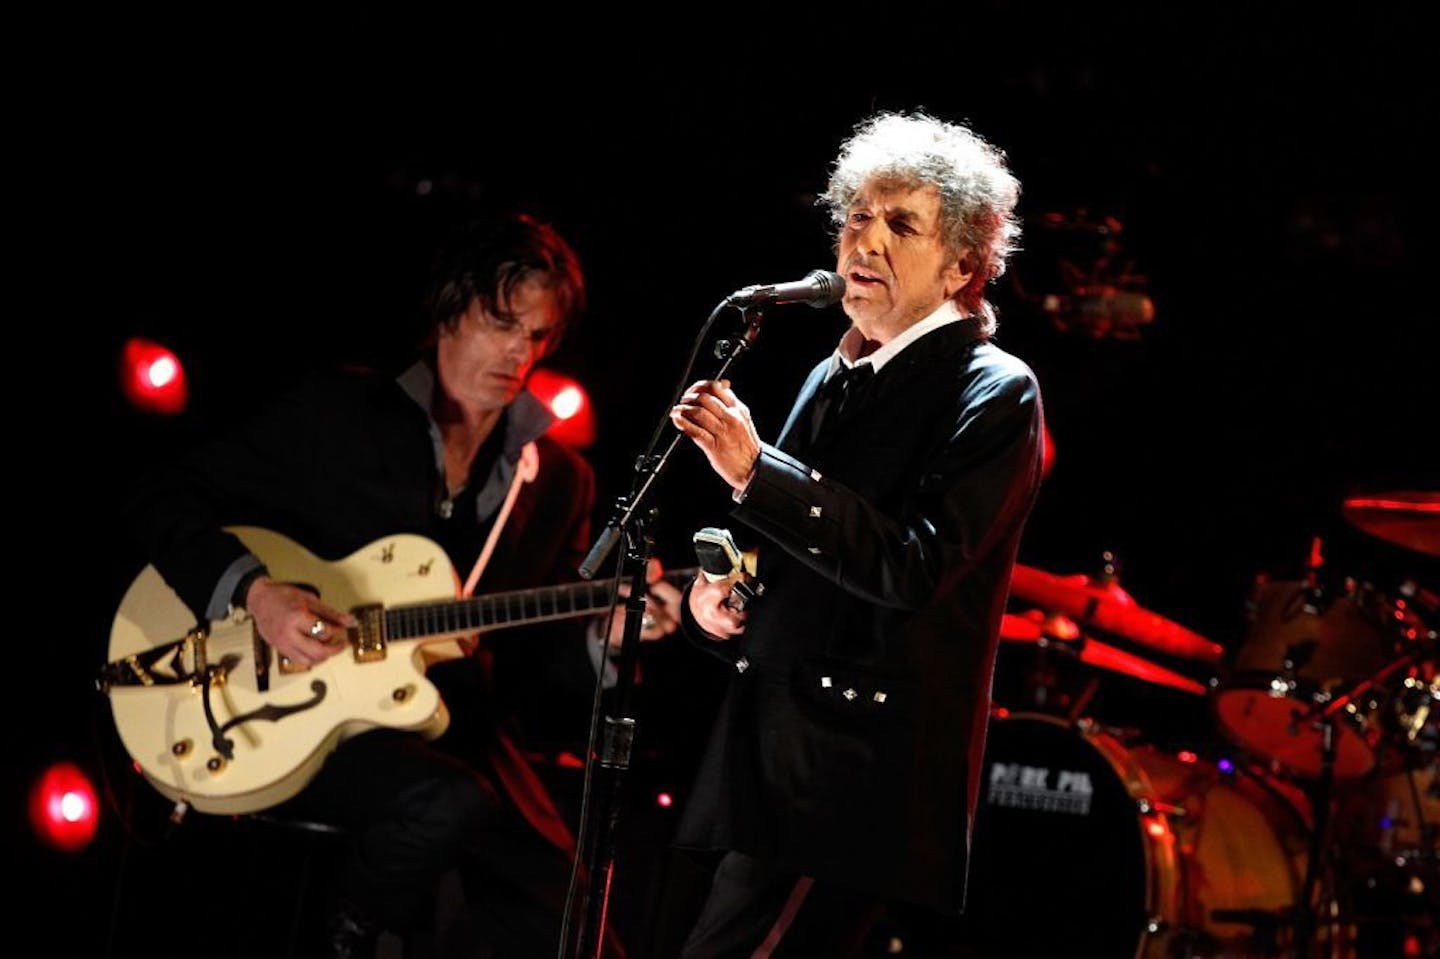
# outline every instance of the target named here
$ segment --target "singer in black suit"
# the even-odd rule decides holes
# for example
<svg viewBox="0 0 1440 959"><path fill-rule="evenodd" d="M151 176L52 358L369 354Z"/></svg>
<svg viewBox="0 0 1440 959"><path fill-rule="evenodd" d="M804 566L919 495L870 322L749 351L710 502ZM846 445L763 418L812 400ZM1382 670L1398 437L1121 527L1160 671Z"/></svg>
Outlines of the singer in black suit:
<svg viewBox="0 0 1440 959"><path fill-rule="evenodd" d="M998 636L1021 532L1039 487L1043 430L1040 391L1029 367L990 342L997 321L984 286L1002 273L1020 232L1014 212L1020 188L1002 153L966 128L921 114L881 114L863 123L841 149L823 199L833 214L845 312L852 322L833 353L811 371L775 446L760 441L747 408L726 382L702 381L686 391L671 418L735 492L734 518L760 536L758 577L765 591L743 611L732 608L730 586L698 579L687 592L686 631L732 664L733 675L677 835L680 847L722 852L712 889L683 952L687 957L853 955L886 903L901 902L953 918L963 910L971 825L974 821Z"/></svg>

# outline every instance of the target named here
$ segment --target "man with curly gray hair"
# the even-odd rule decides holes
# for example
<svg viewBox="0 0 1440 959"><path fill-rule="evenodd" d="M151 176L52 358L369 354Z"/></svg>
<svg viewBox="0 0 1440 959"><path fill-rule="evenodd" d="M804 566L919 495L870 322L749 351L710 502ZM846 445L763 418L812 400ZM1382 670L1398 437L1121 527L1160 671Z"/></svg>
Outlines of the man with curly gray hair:
<svg viewBox="0 0 1440 959"><path fill-rule="evenodd" d="M836 225L837 270L844 278L843 308L851 323L834 352L813 368L775 445L761 442L748 409L725 381L692 385L671 413L673 425L696 444L735 496L734 518L759 536L756 576L766 588L746 604L736 603L730 582L699 577L688 589L684 610L686 634L733 666L732 680L677 834L677 846L720 853L710 892L683 950L685 956L857 956L875 919L889 906L918 907L950 934L963 907L997 645L1018 543L1039 486L1043 429L1040 390L1029 367L990 342L997 316L983 294L1016 246L1019 185L1000 151L964 127L921 114L882 114L864 121L841 147L824 197Z"/></svg>
<svg viewBox="0 0 1440 959"><path fill-rule="evenodd" d="M937 226L941 247L968 279L953 296L966 314L979 316L986 336L994 333L997 315L983 295L987 283L1003 274L1008 258L1016 250L1021 228L1014 212L1019 197L1019 182L1007 168L1003 153L963 126L944 123L923 114L909 115L886 113L869 120L843 145L822 201L828 208L837 231L837 245L843 244L857 215L856 200L868 186L908 195L934 193L938 201ZM883 292L865 269L848 273L846 304L873 299L863 291Z"/></svg>

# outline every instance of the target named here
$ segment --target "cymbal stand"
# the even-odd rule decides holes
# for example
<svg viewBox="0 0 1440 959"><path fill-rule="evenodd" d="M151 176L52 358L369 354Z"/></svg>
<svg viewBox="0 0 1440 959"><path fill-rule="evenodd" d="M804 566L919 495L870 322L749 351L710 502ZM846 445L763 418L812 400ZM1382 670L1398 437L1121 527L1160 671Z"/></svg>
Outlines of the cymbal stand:
<svg viewBox="0 0 1440 959"><path fill-rule="evenodd" d="M1049 709L1051 696L1057 688L1058 676L1051 644L1043 638L1036 644L1031 666L1025 672L1026 697L1036 711L1045 712Z"/></svg>
<svg viewBox="0 0 1440 959"><path fill-rule="evenodd" d="M1067 712L1067 722L1072 726L1079 722L1100 688L1100 681L1092 676Z"/></svg>
<svg viewBox="0 0 1440 959"><path fill-rule="evenodd" d="M1317 916L1314 898L1320 875L1320 860L1328 847L1327 836L1329 829L1336 749L1335 713L1327 709L1317 724L1322 736L1322 762L1321 773L1312 796L1314 822L1309 845L1306 872L1295 911L1296 923L1296 959L1306 959L1310 954L1311 943L1316 932Z"/></svg>
<svg viewBox="0 0 1440 959"><path fill-rule="evenodd" d="M1359 697L1416 658L1413 651L1397 658L1344 693L1311 709L1315 728L1321 732L1321 773L1311 794L1314 823L1311 833L1305 877L1296 908L1296 959L1307 959L1318 920L1313 898L1321 875L1320 859L1327 847L1332 800L1337 742L1335 728L1338 716Z"/></svg>

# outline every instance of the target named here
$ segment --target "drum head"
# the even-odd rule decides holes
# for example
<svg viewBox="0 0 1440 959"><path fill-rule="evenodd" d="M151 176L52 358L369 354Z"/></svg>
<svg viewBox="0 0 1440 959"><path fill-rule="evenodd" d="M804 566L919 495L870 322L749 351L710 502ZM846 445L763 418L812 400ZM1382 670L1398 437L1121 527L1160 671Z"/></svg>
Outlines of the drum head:
<svg viewBox="0 0 1440 959"><path fill-rule="evenodd" d="M1014 957L1080 955L1125 957L1135 955L1148 920L1146 899L1147 865L1136 804L1112 763L1078 730L1048 717L1017 715L991 721L972 846L965 924L969 937L985 955Z"/></svg>
<svg viewBox="0 0 1440 959"><path fill-rule="evenodd" d="M1324 769L1324 740L1315 719L1319 709L1292 696L1276 696L1267 679L1257 679L1246 685L1236 681L1216 695L1213 701L1217 724L1231 741L1255 754L1278 763L1289 773L1306 778L1318 778ZM1335 738L1334 776L1346 779L1365 776L1376 766L1376 753L1372 744L1377 734L1368 710L1363 713L1346 711L1335 716Z"/></svg>
<svg viewBox="0 0 1440 959"><path fill-rule="evenodd" d="M1326 704L1375 676L1386 665L1390 648L1383 596L1367 586L1315 591L1303 580L1278 580L1259 582L1252 597L1252 620L1246 639L1230 664L1229 675L1213 699L1217 723L1229 739L1255 755L1277 762L1290 774L1310 778L1320 777L1324 767L1324 735L1318 720ZM1334 716L1335 745L1334 775L1343 779L1364 776L1375 767L1378 734L1368 696L1361 696Z"/></svg>

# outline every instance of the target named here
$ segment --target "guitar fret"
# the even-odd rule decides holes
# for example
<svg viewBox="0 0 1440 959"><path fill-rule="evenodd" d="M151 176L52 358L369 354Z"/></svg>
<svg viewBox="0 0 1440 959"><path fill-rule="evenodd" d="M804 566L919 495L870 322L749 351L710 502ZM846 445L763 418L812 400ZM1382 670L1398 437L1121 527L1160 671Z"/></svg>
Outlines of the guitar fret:
<svg viewBox="0 0 1440 959"><path fill-rule="evenodd" d="M386 637L391 640L483 631L490 628L569 618L609 608L614 581L605 580L503 592L461 599L388 609L385 613Z"/></svg>

